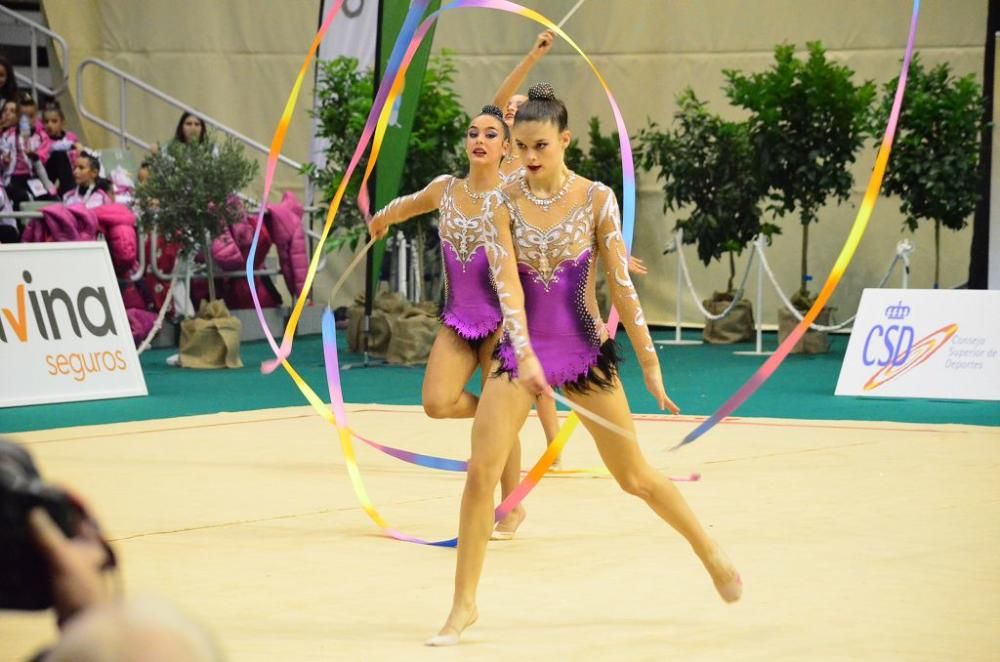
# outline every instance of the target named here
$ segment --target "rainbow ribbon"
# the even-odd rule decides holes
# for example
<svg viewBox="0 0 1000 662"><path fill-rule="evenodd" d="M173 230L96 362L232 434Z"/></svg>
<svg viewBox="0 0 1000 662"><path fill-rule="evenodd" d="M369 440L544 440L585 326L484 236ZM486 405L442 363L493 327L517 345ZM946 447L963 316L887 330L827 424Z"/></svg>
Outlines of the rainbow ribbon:
<svg viewBox="0 0 1000 662"><path fill-rule="evenodd" d="M920 0L914 0L907 44L892 108L871 176L860 208L843 247L815 302L803 318L776 351L720 408L687 435L673 450L695 441L734 411L771 377L822 310L841 280L859 245L877 200L891 151L901 109L909 66L912 58L918 20Z"/></svg>
<svg viewBox="0 0 1000 662"><path fill-rule="evenodd" d="M263 219L264 208L259 213L253 241L248 257L247 276L257 316L277 359L262 365L262 372L269 373L281 364L311 405L327 420L337 427L350 478L357 497L370 518L389 536L409 542L441 546L453 546L456 539L429 542L404 534L391 527L375 508L367 494L354 453L343 400L332 313L327 309L324 313L324 357L331 400L330 411L289 362L294 334L317 269L323 242L328 235L350 178L369 140L374 136L371 155L366 168L365 182L371 174L383 141L393 101L401 93L403 78L420 42L443 11L466 7L477 7L505 11L527 17L555 31L586 60L607 94L618 130L623 164L623 237L627 247L631 246L634 230L635 196L635 169L628 134L619 108L608 86L591 60L567 34L541 14L506 0L455 0L432 14L422 23L414 36L414 25L427 6L427 0L416 0L412 4L390 58L385 77L380 85L357 147L330 206L318 247L312 258L303 289L296 303L279 347L265 324L261 307L253 287L252 267ZM305 74L332 20L343 4L341 0L330 9L306 57L273 138L267 164L263 200L268 200L277 160ZM535 487L568 441L580 419L572 413L555 438L521 484L496 510L496 520L502 519ZM413 453L363 440L367 443L402 460L434 468L455 467L456 461ZM612 309L608 324L612 337L618 326L617 311ZM364 184L359 204L368 205ZM403 55L401 47L408 39L410 44Z"/></svg>

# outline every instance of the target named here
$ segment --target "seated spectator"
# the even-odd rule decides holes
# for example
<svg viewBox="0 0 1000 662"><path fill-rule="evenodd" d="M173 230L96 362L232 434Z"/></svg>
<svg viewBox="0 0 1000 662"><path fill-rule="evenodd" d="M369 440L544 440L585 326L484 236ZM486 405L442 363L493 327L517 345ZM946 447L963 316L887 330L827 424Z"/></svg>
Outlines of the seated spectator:
<svg viewBox="0 0 1000 662"><path fill-rule="evenodd" d="M193 114L185 111L182 115L175 130L174 140L181 143L187 144L195 142L203 143L207 140L206 131L206 127L204 123L200 118Z"/></svg>
<svg viewBox="0 0 1000 662"><path fill-rule="evenodd" d="M44 168L49 156L51 142L43 128L34 124L29 115L22 111L22 102L34 103L29 94L16 108L17 120L16 126L5 128L0 140L0 148L5 154L3 158L9 172L9 180L5 182L8 194L13 202L15 210L20 209L20 203L30 200L53 200L52 187ZM10 165L13 161L12 170Z"/></svg>
<svg viewBox="0 0 1000 662"><path fill-rule="evenodd" d="M167 144L177 143L182 144L203 143L208 141L207 131L205 123L197 116L192 113L184 111L179 120L173 137ZM160 144L156 143L149 150L155 154L159 152L160 148Z"/></svg>
<svg viewBox="0 0 1000 662"><path fill-rule="evenodd" d="M20 112L28 117L30 124L36 129L40 131L44 130L38 110L38 105L34 97L27 91L21 91L18 96L20 108Z"/></svg>
<svg viewBox="0 0 1000 662"><path fill-rule="evenodd" d="M17 93L17 83L13 67L6 56L0 55L0 106L8 101L15 101Z"/></svg>
<svg viewBox="0 0 1000 662"><path fill-rule="evenodd" d="M55 185L57 194L61 196L74 187L73 169L78 153L78 138L76 134L65 129L65 116L58 103L52 102L43 109L42 117L44 128L51 141L50 157L45 167L50 180Z"/></svg>
<svg viewBox="0 0 1000 662"><path fill-rule="evenodd" d="M0 106L0 175L4 186L8 186L13 172L16 150L16 132L12 133L7 130L17 127L18 116L17 112L18 106L16 99L3 100Z"/></svg>
<svg viewBox="0 0 1000 662"><path fill-rule="evenodd" d="M63 204L67 206L74 204L83 204L90 210L102 205L114 202L113 196L110 192L110 182L100 177L101 164L96 154L83 150L78 157L73 170L74 181L76 186L63 195Z"/></svg>
<svg viewBox="0 0 1000 662"><path fill-rule="evenodd" d="M13 211L13 207L4 187L0 184L0 244L9 243L18 243L20 240L20 231L16 219L9 217L4 217L2 213Z"/></svg>

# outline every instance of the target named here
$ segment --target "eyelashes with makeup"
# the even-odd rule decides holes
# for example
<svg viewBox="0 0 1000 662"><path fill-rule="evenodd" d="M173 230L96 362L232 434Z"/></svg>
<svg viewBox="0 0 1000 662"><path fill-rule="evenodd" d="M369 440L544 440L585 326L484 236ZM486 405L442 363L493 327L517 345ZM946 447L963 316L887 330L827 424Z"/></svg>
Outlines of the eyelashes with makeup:
<svg viewBox="0 0 1000 662"><path fill-rule="evenodd" d="M496 139L499 135L499 133L490 131L484 134L487 139L492 140ZM469 131L467 136L471 139L474 139L478 137L480 133L473 131Z"/></svg>

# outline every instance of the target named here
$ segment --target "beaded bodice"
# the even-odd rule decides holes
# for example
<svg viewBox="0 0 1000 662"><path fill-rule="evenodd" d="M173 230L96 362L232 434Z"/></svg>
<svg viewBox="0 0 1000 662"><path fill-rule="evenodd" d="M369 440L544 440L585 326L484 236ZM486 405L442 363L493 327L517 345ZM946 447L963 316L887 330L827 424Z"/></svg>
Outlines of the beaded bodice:
<svg viewBox="0 0 1000 662"><path fill-rule="evenodd" d="M559 303L571 304L576 313L575 328L600 342L608 337L596 302L595 283L595 257L599 256L604 267L613 301L643 366L659 364L635 288L628 273L628 258L621 231L621 221L615 194L604 184L578 179L559 200L543 207L532 201L524 192L521 181L506 184L501 191L488 198L483 211L491 241L490 262L508 337L519 357L531 348L529 329L538 330L552 325L553 319L526 319L526 307L534 312L545 308L536 301L525 301L547 296L566 298L566 302L550 302L554 308ZM571 275L576 284L571 287L561 281ZM513 287L513 278L519 278L521 287Z"/></svg>

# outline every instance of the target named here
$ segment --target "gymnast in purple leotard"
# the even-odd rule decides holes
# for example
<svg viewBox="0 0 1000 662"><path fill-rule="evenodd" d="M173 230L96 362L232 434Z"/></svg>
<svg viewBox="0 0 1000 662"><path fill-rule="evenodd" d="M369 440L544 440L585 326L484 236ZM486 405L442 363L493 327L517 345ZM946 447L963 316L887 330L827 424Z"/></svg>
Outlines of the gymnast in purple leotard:
<svg viewBox="0 0 1000 662"><path fill-rule="evenodd" d="M581 421L595 441L605 465L624 491L643 499L652 510L685 538L708 572L720 596L729 603L740 598L742 586L738 573L701 525L675 486L647 463L636 440L633 422L618 373L617 353L597 309L594 277L598 259L604 268L613 300L638 359L647 388L662 409L678 410L665 391L660 366L628 268L628 257L614 193L605 185L578 177L567 169L563 157L571 138L565 104L558 100L549 84L534 86L514 118L513 137L525 169L523 176L489 195L483 207L484 227L488 237L487 253L503 316L504 338L498 348L494 374L485 382L472 429L472 446L461 505L454 594L450 613L440 631L426 643L437 646L458 644L463 630L477 620L476 594L491 531L495 484L535 396L558 386L570 400L614 425L608 428L584 416Z"/></svg>
<svg viewBox="0 0 1000 662"><path fill-rule="evenodd" d="M487 106L471 122L465 139L470 166L468 177L440 176L419 192L393 200L373 217L369 229L373 237L384 237L390 226L424 213L438 210L444 279L444 300L441 315L442 327L436 337L429 356L422 389L422 402L425 412L433 418L473 418L479 398L464 389L476 367L481 368L484 380L488 376L494 349L499 338L502 317L486 253L487 239L481 212L484 199L501 184L498 165L509 147L509 130L498 107ZM549 397L539 398L538 412L549 443L559 429L554 401ZM520 446L513 446L501 485L505 497L520 481ZM524 509L520 507L498 524L492 536L496 539L511 539L525 515Z"/></svg>

